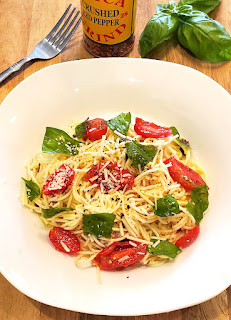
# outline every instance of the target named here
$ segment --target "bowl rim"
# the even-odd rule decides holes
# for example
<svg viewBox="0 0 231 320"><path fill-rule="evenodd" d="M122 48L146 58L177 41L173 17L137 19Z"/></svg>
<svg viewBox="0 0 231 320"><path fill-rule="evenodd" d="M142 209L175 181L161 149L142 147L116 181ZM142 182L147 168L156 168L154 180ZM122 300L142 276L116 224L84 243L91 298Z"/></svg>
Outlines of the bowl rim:
<svg viewBox="0 0 231 320"><path fill-rule="evenodd" d="M163 65L170 65L176 68L182 68L200 75L216 85L225 95L231 99L231 95L219 84L208 76L201 72L197 70L190 67L171 62L156 60L133 58L125 57L127 58L99 58L101 62L108 61L115 61L119 63L125 61L128 63L134 63L129 61L135 61L135 63L153 63ZM82 60L67 61L55 64L46 67L41 69L34 73L29 76L17 85L4 99L1 104L1 109L3 109L7 103L8 97L13 94L26 83L39 74L44 72L44 70L60 67L61 65L74 64L78 63L84 64L93 63L91 64L99 63L92 59L86 59ZM18 284L13 284L13 286L24 294L33 299L45 304L55 307L57 307L55 304L48 303L42 299L36 297L36 295L32 294ZM229 287L230 284L227 284L227 286L223 288L222 287L218 293L217 291L216 295L213 294L211 289L211 294L207 298L203 299L194 299L195 301L181 308L186 308L206 301L210 299L219 294ZM105 313L105 315L114 316L137 316L154 314L150 312L146 313L141 312L137 314L137 312L133 314L130 312L126 314L118 312L118 313L113 312L111 313ZM11 283L10 276L7 270L0 264L0 270L4 277ZM80 310L80 307L78 310L74 309L67 309L83 313L100 314L92 310L87 311L84 309ZM171 307L161 311L155 313L155 314L168 312L178 310L178 308L171 308ZM65 309L65 306L58 306L58 308L62 308ZM104 313L101 314L104 315Z"/></svg>

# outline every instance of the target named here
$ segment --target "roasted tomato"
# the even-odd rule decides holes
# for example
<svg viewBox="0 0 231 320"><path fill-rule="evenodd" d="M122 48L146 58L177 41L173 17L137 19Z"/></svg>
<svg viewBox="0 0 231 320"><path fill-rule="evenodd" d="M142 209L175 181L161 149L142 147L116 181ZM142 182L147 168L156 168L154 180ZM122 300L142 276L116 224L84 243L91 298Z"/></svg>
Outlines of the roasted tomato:
<svg viewBox="0 0 231 320"><path fill-rule="evenodd" d="M93 141L101 139L103 135L105 135L107 131L107 125L103 119L99 118L94 118L96 119L88 120L87 122L85 134L85 137Z"/></svg>
<svg viewBox="0 0 231 320"><path fill-rule="evenodd" d="M80 252L80 244L79 240L75 234L72 231L63 229L64 228L56 227L52 227L54 228L50 230L49 234L49 238L50 240L57 250L64 252L68 254L76 254L79 250Z"/></svg>
<svg viewBox="0 0 231 320"><path fill-rule="evenodd" d="M151 122L145 121L144 120L140 118L136 118L136 122L134 128L135 132L145 138L164 138L169 136L172 134L172 130L170 128L159 126Z"/></svg>
<svg viewBox="0 0 231 320"><path fill-rule="evenodd" d="M168 168L169 173L173 180L179 183L180 184L188 191L192 190L195 187L199 185L206 184L199 174L192 169L182 163L174 158L175 157L171 157L163 162L166 164L172 164Z"/></svg>
<svg viewBox="0 0 231 320"><path fill-rule="evenodd" d="M102 192L106 192L112 189L117 190L122 190L126 191L132 187L134 183L134 176L128 170L124 169L118 164L115 162L108 162L104 163L100 163L92 166L92 167L86 174L86 176L90 183L95 184L97 185L97 189L98 187Z"/></svg>
<svg viewBox="0 0 231 320"><path fill-rule="evenodd" d="M197 226L193 228L193 229L188 232L183 236L177 240L175 244L177 247L184 248L188 246L194 242L197 238L199 234L200 230L200 228L198 224Z"/></svg>
<svg viewBox="0 0 231 320"><path fill-rule="evenodd" d="M43 187L43 194L47 195L51 195L62 192L63 191L71 184L74 178L75 173L74 170L67 165L66 164L62 164L58 170L53 174L49 176L45 183Z"/></svg>
<svg viewBox="0 0 231 320"><path fill-rule="evenodd" d="M135 263L143 258L146 252L147 245L138 242L132 241L126 241L122 242L115 242L104 249L94 258L93 263L99 266L100 270L109 270L123 267L127 267Z"/></svg>

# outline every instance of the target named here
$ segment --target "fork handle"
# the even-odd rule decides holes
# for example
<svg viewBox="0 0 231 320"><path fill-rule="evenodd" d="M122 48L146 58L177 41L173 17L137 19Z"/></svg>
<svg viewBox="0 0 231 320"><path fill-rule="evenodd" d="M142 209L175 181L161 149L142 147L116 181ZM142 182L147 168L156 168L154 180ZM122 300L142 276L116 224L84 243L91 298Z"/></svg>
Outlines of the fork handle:
<svg viewBox="0 0 231 320"><path fill-rule="evenodd" d="M0 83L13 73L17 71L26 63L35 58L32 58L34 57L28 56L26 57L21 60L17 62L7 69L1 73L0 74Z"/></svg>

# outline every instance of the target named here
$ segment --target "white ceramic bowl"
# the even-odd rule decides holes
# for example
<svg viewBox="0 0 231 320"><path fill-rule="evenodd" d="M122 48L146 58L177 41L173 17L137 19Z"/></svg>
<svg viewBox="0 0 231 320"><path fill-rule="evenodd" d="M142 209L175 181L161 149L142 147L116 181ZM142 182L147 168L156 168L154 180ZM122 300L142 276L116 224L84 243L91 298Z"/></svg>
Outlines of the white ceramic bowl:
<svg viewBox="0 0 231 320"><path fill-rule="evenodd" d="M34 74L17 86L4 101L0 109L0 188L1 218L0 231L1 235L0 264L2 274L18 289L32 298L49 305L86 313L112 315L139 315L165 312L197 304L213 297L229 286L231 282L230 245L231 205L230 199L231 167L231 145L230 141L231 99L229 94L219 85L201 73L186 67L166 62L123 58L107 58L76 61L53 65ZM102 272L103 285L97 283L95 268L77 269L74 265L74 259L53 249L48 240L48 233L37 215L22 207L18 199L21 183L19 178L25 174L24 163L40 150L46 126L52 126L62 129L73 121L98 116L105 118L112 114L128 111L167 126L175 125L183 136L189 140L194 152L200 157L202 166L206 169L210 195L210 206L201 224L201 232L197 241L185 250L172 262L158 268L140 267L111 272Z"/></svg>

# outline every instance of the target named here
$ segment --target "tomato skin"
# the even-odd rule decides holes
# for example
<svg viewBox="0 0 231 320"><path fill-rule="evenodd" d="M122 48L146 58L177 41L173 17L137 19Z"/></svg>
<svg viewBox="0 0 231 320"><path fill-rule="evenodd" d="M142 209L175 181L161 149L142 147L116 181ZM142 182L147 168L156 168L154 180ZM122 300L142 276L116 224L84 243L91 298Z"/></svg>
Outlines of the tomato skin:
<svg viewBox="0 0 231 320"><path fill-rule="evenodd" d="M200 230L199 224L193 228L193 229L188 232L183 236L177 240L175 244L177 247L184 248L192 244L197 238L199 234Z"/></svg>
<svg viewBox="0 0 231 320"><path fill-rule="evenodd" d="M135 132L145 138L164 138L169 136L172 134L172 130L170 128L159 126L151 122L145 121L144 120L140 118L136 118L136 122L134 128Z"/></svg>
<svg viewBox="0 0 231 320"><path fill-rule="evenodd" d="M137 262L143 258L146 252L147 245L139 242L132 241L132 243L134 243L138 246L132 246L129 242L131 241L125 241L123 242L115 242L110 245L104 249L94 258L93 263L97 265L102 270L109 270L117 268L127 267ZM127 257L125 260L119 261L122 257Z"/></svg>
<svg viewBox="0 0 231 320"><path fill-rule="evenodd" d="M115 162L110 162L105 166L106 163L100 163L92 166L92 167L86 174L86 176L89 182L93 184L97 184L97 188L100 189L100 184L102 183L104 192L106 192L112 189L121 190L125 189L125 191L133 187L134 181L134 176L128 170L124 169L118 164ZM103 182L101 182L105 180L104 169L100 171L102 167L105 167L114 177L117 182L116 182L109 176L110 182ZM94 176L98 176L98 178L92 181L91 180ZM122 176L125 175L125 177Z"/></svg>
<svg viewBox="0 0 231 320"><path fill-rule="evenodd" d="M87 138L92 141L98 140L102 138L102 136L106 134L107 130L107 125L103 119L99 118L94 118L96 119L88 120L87 122L85 134L85 138Z"/></svg>
<svg viewBox="0 0 231 320"><path fill-rule="evenodd" d="M45 183L43 187L43 194L48 195L52 195L58 193L60 193L66 189L73 181L75 173L75 171L70 167L64 163L59 168L55 173L49 176ZM57 186L55 185L57 182Z"/></svg>
<svg viewBox="0 0 231 320"><path fill-rule="evenodd" d="M169 173L173 180L177 182L183 186L186 190L186 191L190 191L195 187L199 185L206 184L199 174L192 169L182 163L174 158L175 157L171 157L163 162L167 164L171 163L173 165L169 167L168 168Z"/></svg>
<svg viewBox="0 0 231 320"><path fill-rule="evenodd" d="M75 234L72 231L63 229L64 228L56 227L52 227L54 228L50 230L49 234L49 238L52 243L58 251L61 251L67 254L76 254L79 250L80 252L80 244L79 240ZM70 252L66 251L62 245L60 241L61 241L69 248Z"/></svg>

